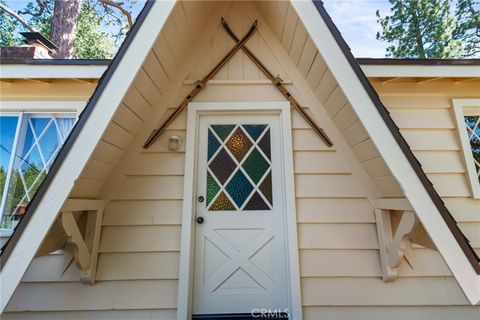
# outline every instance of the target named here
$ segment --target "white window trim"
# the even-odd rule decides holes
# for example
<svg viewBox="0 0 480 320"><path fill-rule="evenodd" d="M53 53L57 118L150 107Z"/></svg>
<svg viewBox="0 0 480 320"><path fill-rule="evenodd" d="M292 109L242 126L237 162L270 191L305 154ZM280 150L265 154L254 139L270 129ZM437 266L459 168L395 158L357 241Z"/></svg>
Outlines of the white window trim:
<svg viewBox="0 0 480 320"><path fill-rule="evenodd" d="M275 112L280 114L282 133L283 155L286 197L285 201L286 219L286 230L288 257L289 285L290 319L302 320L300 278L296 218L295 195L294 183L291 126L289 102L252 102L204 103L190 103L188 107L186 147L182 221L178 295L177 314L177 320L184 320L191 319L191 312L193 293L193 268L194 242L194 201L196 172L195 174L196 154L196 139L200 114L214 114L239 111L264 112Z"/></svg>
<svg viewBox="0 0 480 320"><path fill-rule="evenodd" d="M16 149L18 142L19 130L23 121L24 114L42 114L69 115L74 113L77 120L79 115L86 105L86 101L61 101L57 100L53 101L17 100L0 101L0 116L18 116L17 131L13 143L12 148ZM13 157L11 157L7 171L5 189L8 189L8 183L11 177L11 169L13 165ZM13 228L0 228L0 237L10 237L13 231ZM3 206L0 206L0 219L3 215ZM3 193L4 190L0 191Z"/></svg>
<svg viewBox="0 0 480 320"><path fill-rule="evenodd" d="M34 113L49 112L49 113L56 112L77 112L77 117L86 105L86 101L61 101L57 100L53 101L36 101L14 100L10 100L6 101L0 101L0 113L9 112L30 112Z"/></svg>
<svg viewBox="0 0 480 320"><path fill-rule="evenodd" d="M467 171L468 182L470 186L472 198L480 199L480 184L478 180L470 142L466 133L466 130L464 116L473 115L480 115L480 98L478 99L453 99L453 108L457 126L457 130L460 139L464 161Z"/></svg>

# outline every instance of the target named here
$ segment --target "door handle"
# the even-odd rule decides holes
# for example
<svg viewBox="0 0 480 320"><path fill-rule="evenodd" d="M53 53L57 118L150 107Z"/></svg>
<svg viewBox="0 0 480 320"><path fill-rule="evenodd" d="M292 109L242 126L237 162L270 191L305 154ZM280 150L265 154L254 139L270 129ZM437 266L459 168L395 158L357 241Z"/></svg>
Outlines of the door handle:
<svg viewBox="0 0 480 320"><path fill-rule="evenodd" d="M203 224L204 220L204 218L200 216L201 217L198 217L196 218L196 222L199 224Z"/></svg>

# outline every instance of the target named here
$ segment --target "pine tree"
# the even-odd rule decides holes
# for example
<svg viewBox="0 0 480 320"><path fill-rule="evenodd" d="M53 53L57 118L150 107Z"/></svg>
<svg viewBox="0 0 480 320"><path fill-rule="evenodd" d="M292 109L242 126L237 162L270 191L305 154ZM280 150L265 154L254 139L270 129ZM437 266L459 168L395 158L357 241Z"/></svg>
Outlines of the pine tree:
<svg viewBox="0 0 480 320"><path fill-rule="evenodd" d="M480 1L470 0L458 0L455 14L457 21L457 27L455 31L456 38L463 40L463 45L464 45L462 57L480 57Z"/></svg>
<svg viewBox="0 0 480 320"><path fill-rule="evenodd" d="M460 56L462 45L462 41L455 38L455 32L456 28L455 19L450 13L450 5L449 0L388 0L392 5L390 16L381 17L379 11L376 12L378 21L382 27L382 32L377 33L377 39L392 43L387 49L387 56L395 58L455 58Z"/></svg>
<svg viewBox="0 0 480 320"><path fill-rule="evenodd" d="M131 0L127 4L110 0L44 0L28 1L23 9L15 12L8 7L6 0L0 0L0 46L7 46L18 45L22 43L22 38L18 31L38 31L51 40L59 47L56 58L96 59L103 58L112 58L117 48L124 38L126 33L133 24L133 19L130 11L136 0Z"/></svg>

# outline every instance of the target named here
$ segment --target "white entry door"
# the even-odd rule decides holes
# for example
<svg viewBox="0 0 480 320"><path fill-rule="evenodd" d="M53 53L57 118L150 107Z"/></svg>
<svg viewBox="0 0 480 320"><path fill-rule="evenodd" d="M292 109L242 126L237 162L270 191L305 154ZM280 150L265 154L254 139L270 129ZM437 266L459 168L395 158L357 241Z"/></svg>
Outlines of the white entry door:
<svg viewBox="0 0 480 320"><path fill-rule="evenodd" d="M237 114L233 115L201 115L197 138L197 176L195 216L196 221L195 244L193 314L248 314L256 308L283 310L288 307L288 276L285 215L285 202L283 154L280 127L280 116L263 114L248 115Z"/></svg>

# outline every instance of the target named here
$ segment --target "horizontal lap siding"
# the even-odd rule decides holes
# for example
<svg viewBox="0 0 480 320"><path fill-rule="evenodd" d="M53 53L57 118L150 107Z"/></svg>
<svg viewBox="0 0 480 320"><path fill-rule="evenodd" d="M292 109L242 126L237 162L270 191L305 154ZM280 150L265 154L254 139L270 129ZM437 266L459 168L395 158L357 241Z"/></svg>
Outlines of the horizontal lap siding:
<svg viewBox="0 0 480 320"><path fill-rule="evenodd" d="M178 284L177 280L123 280L121 281L99 281L93 286L81 284L80 282L67 282L43 283L28 283L22 282L17 288L8 307L7 311L51 311L88 310L133 309L176 308L177 288Z"/></svg>
<svg viewBox="0 0 480 320"><path fill-rule="evenodd" d="M164 309L162 310L150 309L144 310L108 310L86 311L68 311L36 312L27 312L7 313L1 316L3 320L69 320L113 320L111 319L120 320L156 320L160 319L165 320L176 320L176 309Z"/></svg>
<svg viewBox="0 0 480 320"><path fill-rule="evenodd" d="M336 152L326 148L312 130L296 125L294 120L293 139L301 281L304 319L471 319L480 312L479 307L470 307L461 290L438 252L415 245L409 258L411 266L403 261L399 267L399 277L395 282L382 282L375 225L372 207L362 192L362 186L357 186L351 179L349 168L344 166L342 159L335 160ZM400 96L390 95L384 97L397 109L392 111L392 116L400 127L406 139L419 158L449 207L465 210L453 212L455 216L470 221L468 225L460 226L471 239L474 245L478 245L479 237L473 234L479 218L474 212L480 208L476 203L459 201L469 195L465 187L463 161L458 152L460 146L456 138L451 135L456 133L447 98L439 95L425 97L420 94L422 90L416 90L414 97L404 93ZM354 152L356 157L384 197L403 197L403 192L388 168L328 69L319 52L311 48L308 35L303 47L301 57L297 62L297 49L290 48L302 42L295 38L297 17L289 4L283 17L278 17L278 3L260 2L255 4L272 27L276 18L284 22L281 27L272 30L279 38L292 60L306 80L308 87L297 91L311 90L321 105L308 107L323 107ZM411 102L418 102L418 107L413 107ZM461 88L457 92L469 91Z"/></svg>
<svg viewBox="0 0 480 320"><path fill-rule="evenodd" d="M331 320L348 320L352 319L359 320L416 320L420 319L425 320L470 320L478 318L479 309L475 307L463 306L416 306L412 307L404 306L381 306L377 307L367 306L323 306L319 307L304 307L303 312L303 320L310 320L326 319Z"/></svg>
<svg viewBox="0 0 480 320"><path fill-rule="evenodd" d="M479 216L480 208L480 200L471 198L471 190L467 181L464 157L453 111L452 99L463 98L480 98L480 80L454 84L453 80L443 79L421 84L409 83L400 81L387 83L373 82L374 86L417 158L420 162L428 177L452 214L457 221L460 228L470 241L474 248L479 248L480 220Z"/></svg>
<svg viewBox="0 0 480 320"><path fill-rule="evenodd" d="M97 274L98 282L94 287L78 284L78 272L73 264L64 272L65 257L61 256L36 258L9 308L17 311L36 310L44 312L8 314L11 319L109 318L170 319L175 317L182 208L185 143L176 152L168 151L168 137L174 134L186 138L186 116L184 112L166 131L150 149L140 151L105 209ZM385 319L387 315L402 315L399 304L411 319L428 318L423 305L459 305L467 303L438 253L428 249L414 248L410 262L413 269L404 262L400 267L400 280L385 284L381 279L373 209L362 186L353 176L347 162L339 156L335 148L328 148L311 128L293 111L292 118L292 133L302 297L305 319L360 319L366 313L365 319ZM377 185L381 185L394 194L399 193L380 160L378 152L366 134L320 55L311 45L311 40L301 27L297 28L297 18L292 6L286 3L268 2L255 5L265 13L275 10L276 14L269 13L268 23L274 26L273 32L293 59L282 63L295 63L310 87L290 84L289 88L301 102L299 93L309 90L320 102L310 108L325 108L352 148L358 160L364 164ZM182 28L181 20L176 20L175 28L166 28L148 58L147 63L160 59L161 64L145 68L138 75L137 84L124 99L123 115L111 130L131 132L147 119L152 108L156 108L161 90L155 94L153 88L172 78L182 62L181 53L186 40L195 38L194 32L179 38L177 28ZM284 101L283 97L270 85L256 84L210 84L194 101ZM192 81L203 77L217 58L233 44L222 32L217 32L218 39L213 39L188 77ZM102 166L113 166L123 154L122 143L106 136L95 152L96 163L91 164L84 179L92 179ZM242 53L218 75L217 79L232 80L257 80L263 78ZM472 234L478 219L474 213L477 203L459 201L464 193L464 189L445 199L448 207L455 208L454 214L465 219L463 228ZM287 75L266 42L278 40L264 39L257 33L248 45L275 72L288 79ZM452 164L449 175L464 174L457 156L458 144L448 140L435 150L447 156ZM184 2L178 15L199 19L195 13L208 14L211 3ZM431 173L443 175L445 166L434 162L423 140L416 145ZM443 134L454 132L444 112L438 111L434 117L447 128L431 128ZM417 98L424 102L421 109L434 108L441 109L444 98L437 97L433 100ZM468 317L474 309L450 306L444 313ZM247 25L232 13L226 17L239 30ZM192 85L184 85L178 93L178 102ZM410 126L412 141L423 131ZM429 312L443 316L438 307L430 306ZM406 113L399 113L396 117L407 123ZM392 104L401 105L399 98L391 97ZM107 309L122 309L121 314ZM359 306L368 305L368 312ZM85 310L100 310L90 314ZM177 102L167 105L173 108Z"/></svg>
<svg viewBox="0 0 480 320"><path fill-rule="evenodd" d="M176 317L181 222L183 190L184 145L177 151L168 150L168 138L173 134L181 136L185 142L186 126L186 114L173 122L162 136L149 150L137 150L131 147L131 143L139 132L146 131L142 127L154 113L164 113L166 109L165 99L179 101L185 96L186 88L173 92L164 92L166 87L176 77L183 54L190 54L174 34L178 32L177 28L187 28L171 20L177 15L196 17L196 22L188 27L193 30L184 30L190 35L181 41L189 41L201 31L208 15L215 8L209 4L178 3L164 33L159 39L162 45L156 44L147 57L143 66L126 95L96 148L92 157L77 183L70 197L95 198L113 172L119 172L117 167L121 158L137 153L132 165L126 168L105 209L101 236L95 285L82 285L79 280L79 271L68 255L56 254L40 257L34 260L7 308L9 319L172 319ZM175 48L172 43L180 44Z"/></svg>

